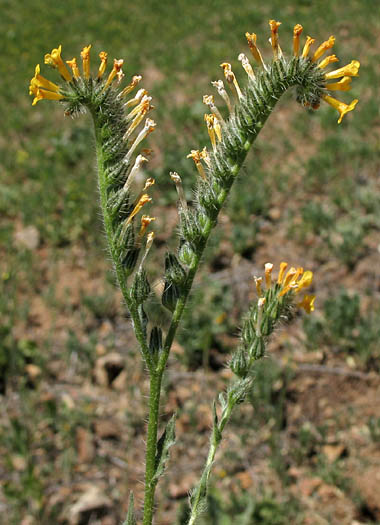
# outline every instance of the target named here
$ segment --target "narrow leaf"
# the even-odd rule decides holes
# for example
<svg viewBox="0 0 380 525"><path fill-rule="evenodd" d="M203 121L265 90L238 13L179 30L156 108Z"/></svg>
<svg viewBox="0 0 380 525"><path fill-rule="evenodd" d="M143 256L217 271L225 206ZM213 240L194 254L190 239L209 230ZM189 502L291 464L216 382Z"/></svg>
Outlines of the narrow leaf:
<svg viewBox="0 0 380 525"><path fill-rule="evenodd" d="M157 444L157 451L155 463L155 474L152 479L152 483L157 483L159 479L163 474L169 457L169 452L170 448L175 442L175 429L176 415L175 413L167 424L165 429Z"/></svg>
<svg viewBox="0 0 380 525"><path fill-rule="evenodd" d="M137 525L137 523L134 511L134 497L132 492L130 492L129 502L127 515L126 519L122 525Z"/></svg>

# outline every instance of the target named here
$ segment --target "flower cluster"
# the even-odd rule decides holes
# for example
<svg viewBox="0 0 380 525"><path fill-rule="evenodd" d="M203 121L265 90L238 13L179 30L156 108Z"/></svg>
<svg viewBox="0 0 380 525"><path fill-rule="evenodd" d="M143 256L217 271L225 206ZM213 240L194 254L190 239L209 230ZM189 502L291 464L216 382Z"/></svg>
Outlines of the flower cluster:
<svg viewBox="0 0 380 525"><path fill-rule="evenodd" d="M308 314L314 310L315 295L305 294L301 300L298 295L312 284L313 274L310 270L304 271L302 267L292 267L287 270L288 266L287 262L281 262L277 280L272 279L273 263L265 263L265 272L264 283L262 277L254 277L258 299L253 303L243 324L241 334L241 344L230 361L230 366L233 372L240 377L247 377L250 373L253 363L264 355L268 339L275 329L279 322L291 320L294 312L293 305L304 309Z"/></svg>

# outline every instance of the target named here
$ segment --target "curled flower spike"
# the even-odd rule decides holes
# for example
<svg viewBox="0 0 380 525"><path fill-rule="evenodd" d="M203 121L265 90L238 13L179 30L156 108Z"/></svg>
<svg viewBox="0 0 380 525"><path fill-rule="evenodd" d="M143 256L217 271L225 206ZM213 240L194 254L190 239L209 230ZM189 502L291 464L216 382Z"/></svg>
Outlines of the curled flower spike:
<svg viewBox="0 0 380 525"><path fill-rule="evenodd" d="M240 89L239 85L233 72L232 73L231 64L227 63L222 63L221 66L223 69L226 80L232 91L237 98L240 99L242 98L242 93Z"/></svg>
<svg viewBox="0 0 380 525"><path fill-rule="evenodd" d="M244 53L240 53L238 57L238 60L241 61L242 65L248 76L251 80L255 80L255 75L252 67L247 57Z"/></svg>
<svg viewBox="0 0 380 525"><path fill-rule="evenodd" d="M323 69L327 67L330 63L336 62L340 61L339 60L334 53L333 55L328 56L319 63L318 66L321 69Z"/></svg>
<svg viewBox="0 0 380 525"><path fill-rule="evenodd" d="M99 57L101 61L99 68L97 77L99 81L102 78L105 72L107 64L108 53L103 51L99 53Z"/></svg>
<svg viewBox="0 0 380 525"><path fill-rule="evenodd" d="M142 208L145 204L152 201L152 198L147 194L143 194L139 199L132 212L128 218L126 222L127 225L130 224L133 219L136 215Z"/></svg>
<svg viewBox="0 0 380 525"><path fill-rule="evenodd" d="M72 70L73 74L73 77L76 79L80 78L80 72L78 67L77 64L76 58L75 57L71 60L66 61L66 62Z"/></svg>
<svg viewBox="0 0 380 525"><path fill-rule="evenodd" d="M211 162L209 154L207 150L206 145L200 153L200 157L206 164L210 169L211 166Z"/></svg>
<svg viewBox="0 0 380 525"><path fill-rule="evenodd" d="M307 36L306 42L303 49L302 53L302 57L304 58L308 57L311 45L315 42L315 41L316 40L309 36Z"/></svg>
<svg viewBox="0 0 380 525"><path fill-rule="evenodd" d="M351 63L338 69L331 72L329 72L325 74L325 78L326 80L338 78L345 76L356 77L358 76L358 72L360 67L360 62L356 60L352 60Z"/></svg>
<svg viewBox="0 0 380 525"><path fill-rule="evenodd" d="M293 34L293 55L297 57L299 56L300 38L300 36L303 30L303 28L300 24L296 24L294 27Z"/></svg>
<svg viewBox="0 0 380 525"><path fill-rule="evenodd" d="M211 83L217 90L219 95L222 97L226 104L230 113L232 112L232 107L230 99L227 92L224 87L223 81L221 80L217 80L219 81L212 81Z"/></svg>
<svg viewBox="0 0 380 525"><path fill-rule="evenodd" d="M90 51L92 46L88 45L83 48L81 52L82 62L83 74L85 79L89 79L90 77Z"/></svg>
<svg viewBox="0 0 380 525"><path fill-rule="evenodd" d="M118 76L119 80L121 79L123 75L122 68L124 62L123 59L118 60L114 58L114 61L113 68L109 75L105 85L104 88L105 89L109 87L116 76Z"/></svg>
<svg viewBox="0 0 380 525"><path fill-rule="evenodd" d="M57 69L66 82L70 82L72 78L68 70L61 57L62 46L60 45L59 47L52 50L50 54L46 54L44 58L44 63L50 65Z"/></svg>
<svg viewBox="0 0 380 525"><path fill-rule="evenodd" d="M346 76L338 82L329 84L326 85L326 89L331 90L345 91L349 91L351 88L352 77Z"/></svg>
<svg viewBox="0 0 380 525"><path fill-rule="evenodd" d="M332 48L334 46L335 42L335 38L334 36L330 36L328 40L322 43L317 49L314 54L312 58L312 62L314 62L320 58L327 50Z"/></svg>
<svg viewBox="0 0 380 525"><path fill-rule="evenodd" d="M281 24L282 23L274 20L270 20L269 23L271 30L271 43L275 60L277 60L282 53L279 45L278 36L278 29Z"/></svg>
<svg viewBox="0 0 380 525"><path fill-rule="evenodd" d="M354 100L348 105L328 95L323 95L322 98L330 105L339 112L340 117L339 115L338 124L340 124L341 123L344 116L349 112L353 110L358 102L358 98Z"/></svg>
<svg viewBox="0 0 380 525"><path fill-rule="evenodd" d="M305 295L301 302L297 303L298 308L302 308L309 314L314 311L314 304L316 296L314 295Z"/></svg>
<svg viewBox="0 0 380 525"><path fill-rule="evenodd" d="M245 36L246 36L248 43L250 49L253 56L260 66L264 67L264 63L260 52L256 45L257 36L253 33L246 32Z"/></svg>
<svg viewBox="0 0 380 525"><path fill-rule="evenodd" d="M207 177L203 166L201 162L202 157L201 156L201 152L198 150L191 150L191 153L186 157L188 158L192 158L195 164L199 174L202 178L203 180L207 180Z"/></svg>

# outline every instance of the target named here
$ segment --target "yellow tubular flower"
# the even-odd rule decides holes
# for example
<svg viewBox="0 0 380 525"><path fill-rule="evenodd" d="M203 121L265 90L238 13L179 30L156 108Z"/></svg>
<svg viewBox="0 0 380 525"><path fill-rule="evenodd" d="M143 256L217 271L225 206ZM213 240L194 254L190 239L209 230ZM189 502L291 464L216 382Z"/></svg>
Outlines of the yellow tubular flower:
<svg viewBox="0 0 380 525"><path fill-rule="evenodd" d="M247 31L245 35L246 36L251 52L253 56L258 63L260 65L264 67L264 63L260 52L256 45L257 36L253 33L251 34Z"/></svg>
<svg viewBox="0 0 380 525"><path fill-rule="evenodd" d="M114 58L114 63L113 68L108 77L104 88L108 88L114 79L116 75L120 76L120 72L122 75L122 71L121 69L123 65L123 59L118 60Z"/></svg>
<svg viewBox="0 0 380 525"><path fill-rule="evenodd" d="M322 43L317 49L314 54L312 58L312 62L314 62L320 58L327 50L332 48L334 46L335 42L335 38L334 36L330 36L328 40Z"/></svg>
<svg viewBox="0 0 380 525"><path fill-rule="evenodd" d="M308 57L310 47L315 41L316 40L309 36L307 36L306 42L303 49L302 56L304 58Z"/></svg>
<svg viewBox="0 0 380 525"><path fill-rule="evenodd" d="M35 76L31 80L29 88L29 94L36 95L39 88L42 88L54 92L59 92L59 86L48 80L40 75L40 67L38 63L35 69Z"/></svg>
<svg viewBox="0 0 380 525"><path fill-rule="evenodd" d="M99 57L101 61L98 72L97 78L100 80L104 74L107 64L107 60L108 54L105 52L103 51L99 53Z"/></svg>
<svg viewBox="0 0 380 525"><path fill-rule="evenodd" d="M212 146L214 151L216 150L216 142L214 124L214 120L215 116L212 114L206 114L205 113L204 118L206 122L208 132Z"/></svg>
<svg viewBox="0 0 380 525"><path fill-rule="evenodd" d="M278 284L282 284L285 272L288 266L288 263L284 262L281 262L280 265L280 269L277 282Z"/></svg>
<svg viewBox="0 0 380 525"><path fill-rule="evenodd" d="M340 61L339 60L334 53L333 55L328 56L321 61L318 65L319 69L323 69L329 65L331 63Z"/></svg>
<svg viewBox="0 0 380 525"><path fill-rule="evenodd" d="M333 71L325 74L325 78L326 80L338 78L345 76L356 77L358 76L358 72L360 67L360 62L356 60L352 60L351 63L344 66L343 67Z"/></svg>
<svg viewBox="0 0 380 525"><path fill-rule="evenodd" d="M312 282L313 278L313 273L309 270L304 272L301 278L297 284L296 282L296 285L295 292L298 293L303 289L310 286Z"/></svg>
<svg viewBox="0 0 380 525"><path fill-rule="evenodd" d="M338 124L340 124L345 114L353 110L358 102L358 98L354 100L348 105L328 95L323 95L322 98L339 112L340 116L338 120Z"/></svg>
<svg viewBox="0 0 380 525"><path fill-rule="evenodd" d="M145 233L146 230L150 223L156 220L156 217L151 217L147 215L143 215L141 219L141 227L138 236L141 239Z"/></svg>
<svg viewBox="0 0 380 525"><path fill-rule="evenodd" d="M45 89L40 89L38 88L36 93L32 93L36 95L31 105L35 105L38 101L43 99L54 100L60 100L64 99L64 96L59 93L43 90Z"/></svg>
<svg viewBox="0 0 380 525"><path fill-rule="evenodd" d="M297 304L297 306L304 309L309 314L314 311L314 304L316 296L314 295L305 295L302 301Z"/></svg>
<svg viewBox="0 0 380 525"><path fill-rule="evenodd" d="M80 75L79 68L78 68L76 59L75 57L71 60L66 61L66 62L72 70L74 78L76 79L80 78Z"/></svg>
<svg viewBox="0 0 380 525"><path fill-rule="evenodd" d="M270 290L272 282L271 278L271 274L273 269L273 264L271 263L266 263L265 266L265 278L266 288Z"/></svg>
<svg viewBox="0 0 380 525"><path fill-rule="evenodd" d="M303 30L303 28L300 24L296 24L294 28L293 33L293 55L297 57L299 56L300 36Z"/></svg>
<svg viewBox="0 0 380 525"><path fill-rule="evenodd" d="M262 277L256 278L258 277L254 277L256 290L258 296L261 297L262 295Z"/></svg>
<svg viewBox="0 0 380 525"><path fill-rule="evenodd" d="M279 50L280 50L279 46L278 37L278 29L281 24L282 23L274 20L270 20L269 23L271 30L271 43L275 60L277 60L279 55Z"/></svg>
<svg viewBox="0 0 380 525"><path fill-rule="evenodd" d="M346 76L338 82L330 84L326 84L326 89L331 90L345 91L349 91L351 88L352 77Z"/></svg>
<svg viewBox="0 0 380 525"><path fill-rule="evenodd" d="M127 225L130 224L132 220L135 216L141 209L146 203L151 202L152 198L150 198L148 194L143 194L138 201L133 210L126 223Z"/></svg>
<svg viewBox="0 0 380 525"><path fill-rule="evenodd" d="M240 53L238 57L238 60L241 61L242 65L242 66L250 79L253 80L255 79L255 75L252 67L247 57L244 53Z"/></svg>
<svg viewBox="0 0 380 525"><path fill-rule="evenodd" d="M128 94L138 85L142 78L142 76L140 75L137 75L133 76L131 81L129 85L125 87L121 93L121 95L122 97L127 95Z"/></svg>
<svg viewBox="0 0 380 525"><path fill-rule="evenodd" d="M202 159L201 152L198 150L191 150L191 153L186 157L188 158L192 158L195 164L199 174L202 178L203 180L207 180L207 177L203 166L201 162L201 157Z"/></svg>
<svg viewBox="0 0 380 525"><path fill-rule="evenodd" d="M239 99L243 98L242 97L242 93L239 86L235 76L231 68L231 64L227 63L223 63L219 65L223 68L223 69L225 77L230 87L234 94Z"/></svg>
<svg viewBox="0 0 380 525"><path fill-rule="evenodd" d="M44 63L50 65L58 70L62 77L68 82L70 82L72 78L70 74L61 57L62 46L60 45L59 47L52 50L50 54L46 54L44 58Z"/></svg>
<svg viewBox="0 0 380 525"><path fill-rule="evenodd" d="M92 46L90 45L84 47L81 52L83 70L84 78L89 79L90 77L90 50Z"/></svg>

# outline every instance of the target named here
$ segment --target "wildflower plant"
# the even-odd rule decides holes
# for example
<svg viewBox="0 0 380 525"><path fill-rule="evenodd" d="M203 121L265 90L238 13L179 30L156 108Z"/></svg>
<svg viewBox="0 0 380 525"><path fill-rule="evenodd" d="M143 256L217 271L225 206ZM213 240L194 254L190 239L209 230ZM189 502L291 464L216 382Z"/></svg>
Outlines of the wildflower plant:
<svg viewBox="0 0 380 525"><path fill-rule="evenodd" d="M151 289L146 269L146 259L154 241L151 223L157 219L143 213L152 199L149 193L155 180L149 177L136 193L136 176L149 159L150 149L142 149L142 143L156 128L156 123L148 116L153 108L152 98L145 89L139 87L142 77L136 74L124 85L123 60L114 59L111 71L107 74L107 52L99 53L100 63L94 75L90 60L91 44L82 49L80 68L75 58L63 61L61 45L45 56L45 63L58 70L62 83L56 84L42 76L38 64L29 87L34 104L43 99L55 100L64 105L65 115L72 116L88 111L94 122L100 198L109 249L120 287L130 314L136 336L150 379L149 411L146 450L145 494L142 523L148 525L153 521L156 486L165 469L171 447L175 440L175 415L169 422L158 440L158 434L161 384L171 348L207 242L249 150L282 94L294 86L297 100L302 106L318 109L323 100L339 111L339 124L345 115L356 107L357 99L348 104L334 98L330 92L350 90L352 77L358 76L359 62L354 60L349 64L333 71L325 72L327 67L339 59L333 54L325 56L335 43L333 35L312 53L311 48L315 41L309 35L301 45L302 25L294 26L291 57L284 55L279 42L279 22L270 19L270 42L273 52L273 61L265 64L258 46L256 34L247 32L246 36L253 61L242 53L237 57L248 77L245 86L240 87L230 63L221 63L224 80L213 81L214 94L206 94L202 99L208 110L204 117L212 148L192 149L188 156L194 162L197 172L193 203L187 204L180 175L174 171L169 174L178 192L179 241L176 253L168 252L165 257L164 282L162 304L171 314L169 326L165 331L159 326L152 326L144 307L150 296ZM296 306L302 307L309 313L314 310L315 295L301 295L312 282L313 273L300 267L287 269L287 264L282 262L276 279L272 277L273 264L265 264L264 282L261 277L255 278L257 296L242 322L240 343L231 355L229 366L237 378L226 391L219 394L213 406L213 425L208 456L199 482L191 493L188 523L193 525L205 508L208 483L215 456L224 429L236 404L241 403L252 387L255 361L265 356L268 340L279 323L290 319ZM137 523L131 495L126 525ZM215 102L216 94L226 107L220 109Z"/></svg>

